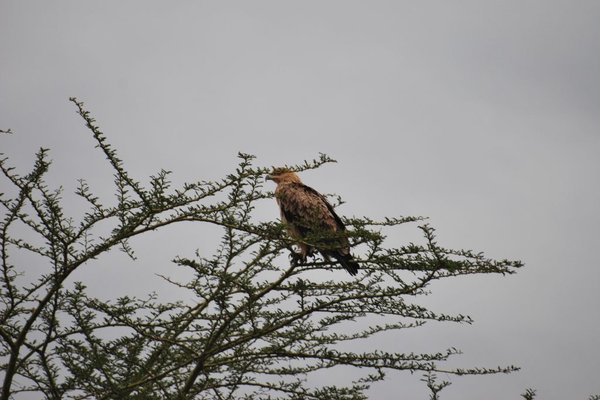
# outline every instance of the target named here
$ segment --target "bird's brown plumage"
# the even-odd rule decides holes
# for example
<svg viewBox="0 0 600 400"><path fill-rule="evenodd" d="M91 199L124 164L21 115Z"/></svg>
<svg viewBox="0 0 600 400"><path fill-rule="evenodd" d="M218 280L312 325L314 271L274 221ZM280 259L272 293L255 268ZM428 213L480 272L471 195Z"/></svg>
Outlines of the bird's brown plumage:
<svg viewBox="0 0 600 400"><path fill-rule="evenodd" d="M328 260L332 257L338 261L350 274L355 275L358 271L358 264L352 257L348 240L345 234L345 226L326 198L315 190L303 184L297 174L285 169L276 169L266 178L273 180L277 185L275 192L275 198L280 208L281 218L291 236L298 241L301 256L304 261L311 252L313 247L317 250Z"/></svg>

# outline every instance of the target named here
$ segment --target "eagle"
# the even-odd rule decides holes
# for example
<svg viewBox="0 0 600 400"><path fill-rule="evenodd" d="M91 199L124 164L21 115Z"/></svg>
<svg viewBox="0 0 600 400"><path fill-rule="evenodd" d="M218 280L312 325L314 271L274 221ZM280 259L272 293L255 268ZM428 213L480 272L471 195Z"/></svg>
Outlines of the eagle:
<svg viewBox="0 0 600 400"><path fill-rule="evenodd" d="M314 249L318 250L327 262L333 257L352 275L356 275L359 267L351 255L349 242L345 233L346 229L341 219L335 212L333 207L324 196L314 189L303 184L296 173L286 168L275 168L270 175L266 175L266 180L273 180L277 185L275 192L275 198L280 209L281 220L292 238L297 241L300 250L300 254L292 254L298 257L304 262L307 256L312 254Z"/></svg>

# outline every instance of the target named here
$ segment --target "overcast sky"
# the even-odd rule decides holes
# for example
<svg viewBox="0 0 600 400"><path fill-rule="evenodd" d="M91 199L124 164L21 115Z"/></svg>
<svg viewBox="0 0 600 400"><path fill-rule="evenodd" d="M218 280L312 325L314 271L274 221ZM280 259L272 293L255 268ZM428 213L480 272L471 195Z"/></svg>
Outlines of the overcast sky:
<svg viewBox="0 0 600 400"><path fill-rule="evenodd" d="M88 178L101 191L111 183L101 158L68 98L75 95L86 104L135 177L142 178L162 168L172 170L176 181L218 178L233 168L237 151L255 154L260 165L294 163L326 153L339 162L304 175L304 181L320 191L339 193L346 201L339 213L370 216L425 215L438 230L440 245L484 251L492 257L524 260L526 268L517 275L461 278L437 284L429 301L438 310L472 315L477 323L468 327L437 326L393 339L400 348L434 351L453 345L466 352L455 361L459 366L516 364L523 371L506 376L454 379L454 384L442 393L443 400L515 399L529 386L537 389L540 400L584 399L600 390L600 268L597 254L600 243L600 1L326 1L118 1L0 1L0 128L11 128L16 134L0 138L0 148L22 172L31 165L36 148L49 146L54 163L50 178L72 192L78 178ZM163 244L156 258L145 257L124 269L100 264L82 273L93 293L147 292L147 287L131 286L143 274L151 282L167 266L149 267L152 260L192 254L195 249L210 251L209 242L196 236L199 228L185 227L185 234ZM419 376L395 375L372 390L372 399L427 398ZM263 218L277 219L275 204L264 207ZM139 242L138 254L157 246Z"/></svg>

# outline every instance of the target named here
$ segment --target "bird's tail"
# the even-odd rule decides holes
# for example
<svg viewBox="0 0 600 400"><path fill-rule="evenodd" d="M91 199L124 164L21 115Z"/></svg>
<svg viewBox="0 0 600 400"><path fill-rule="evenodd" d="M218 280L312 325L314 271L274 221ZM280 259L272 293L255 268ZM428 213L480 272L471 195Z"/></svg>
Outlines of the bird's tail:
<svg viewBox="0 0 600 400"><path fill-rule="evenodd" d="M359 265L353 258L351 254L343 254L339 252L337 252L333 255L339 263L353 276L357 274L359 269Z"/></svg>

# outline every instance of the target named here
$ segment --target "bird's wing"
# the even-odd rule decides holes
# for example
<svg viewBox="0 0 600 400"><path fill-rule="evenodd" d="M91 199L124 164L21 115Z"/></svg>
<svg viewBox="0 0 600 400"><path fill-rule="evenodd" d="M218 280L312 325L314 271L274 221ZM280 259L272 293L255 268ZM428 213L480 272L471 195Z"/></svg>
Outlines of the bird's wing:
<svg viewBox="0 0 600 400"><path fill-rule="evenodd" d="M286 184L277 192L277 199L281 208L282 216L288 224L292 224L304 236L312 234L340 232L345 230L344 224L341 220L325 197L315 190L301 183Z"/></svg>
<svg viewBox="0 0 600 400"><path fill-rule="evenodd" d="M292 236L298 239L307 239L311 246L315 246L321 253L326 260L333 256L352 276L357 274L359 266L350 253L350 247L348 239L344 234L345 228L344 224L325 197L313 189L300 183L285 184L276 190L276 197L280 207L283 220L286 224Z"/></svg>

